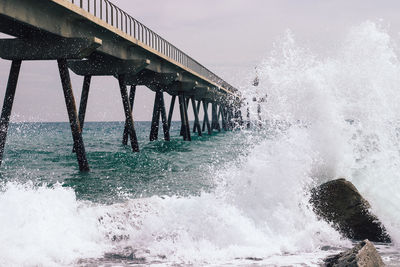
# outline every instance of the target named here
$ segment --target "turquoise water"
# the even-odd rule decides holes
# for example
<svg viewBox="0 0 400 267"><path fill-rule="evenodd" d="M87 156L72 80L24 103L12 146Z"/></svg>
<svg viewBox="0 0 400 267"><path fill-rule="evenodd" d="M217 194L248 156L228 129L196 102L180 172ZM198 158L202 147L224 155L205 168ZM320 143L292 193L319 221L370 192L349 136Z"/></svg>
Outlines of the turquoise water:
<svg viewBox="0 0 400 267"><path fill-rule="evenodd" d="M196 195L203 191L209 191L214 185L213 177L209 175L210 171L223 167L227 162L236 161L239 155L246 153L245 142L239 131L227 132L214 132L212 136L205 134L201 137L193 134L193 142L185 142L179 134L180 123L172 122L171 141L165 143L161 129L159 133L159 141L149 142L150 122L136 122L136 129L141 153L133 153L128 146L122 146L123 122L86 122L83 134L86 151L91 170L89 173L79 173L76 157L72 152L72 140L71 131L68 123L21 123L11 124L8 136L4 160L1 173L2 182L15 181L22 183L30 181L37 185L61 183L66 187L73 188L79 199L88 200L101 203L112 203L120 201L128 196L133 198L140 197L149 197L155 195L177 195L181 196Z"/></svg>

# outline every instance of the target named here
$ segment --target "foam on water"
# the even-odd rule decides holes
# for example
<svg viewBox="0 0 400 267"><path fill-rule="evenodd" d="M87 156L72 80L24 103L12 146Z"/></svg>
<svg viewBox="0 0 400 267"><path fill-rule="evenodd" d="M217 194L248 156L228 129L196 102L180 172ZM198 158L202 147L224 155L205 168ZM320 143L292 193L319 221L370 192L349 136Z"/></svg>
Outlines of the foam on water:
<svg viewBox="0 0 400 267"><path fill-rule="evenodd" d="M137 258L144 257L147 262L156 261L171 263L215 264L228 262L240 265L245 258L260 258L264 264L317 264L327 253L320 249L325 246L337 247L350 246L350 242L344 239L326 223L318 220L308 205L308 190L314 185L342 176L352 181L372 204L372 210L384 222L397 247L400 241L400 228L399 137L400 96L398 89L400 82L400 63L397 57L396 45L385 30L375 23L367 22L352 29L345 40L328 57L315 54L296 44L294 36L290 32L277 43L270 57L264 60L259 68L260 84L255 93L253 87L243 88L250 101L256 92L261 96L268 94L267 101L262 104L262 117L266 120L264 130L247 132L245 137L252 148L248 154L242 157L239 164L227 164L223 170L208 172L215 182L215 190L192 197L155 197L139 199L128 199L121 203L106 205L77 200L73 190L58 185L50 187L7 183L0 192L0 265L41 265L45 266L77 264L79 260L103 258L106 253L120 254L128 248ZM256 103L250 102L253 118L256 112Z"/></svg>
<svg viewBox="0 0 400 267"><path fill-rule="evenodd" d="M43 187L35 188L28 184L20 185L13 183L8 183L3 189L0 195L0 266L34 266L41 265L48 266L69 264L79 258L84 257L101 257L103 252L108 249L108 244L104 242L104 235L98 231L97 222L97 215L93 211L90 204L82 203L77 201L73 190L56 186L52 188Z"/></svg>

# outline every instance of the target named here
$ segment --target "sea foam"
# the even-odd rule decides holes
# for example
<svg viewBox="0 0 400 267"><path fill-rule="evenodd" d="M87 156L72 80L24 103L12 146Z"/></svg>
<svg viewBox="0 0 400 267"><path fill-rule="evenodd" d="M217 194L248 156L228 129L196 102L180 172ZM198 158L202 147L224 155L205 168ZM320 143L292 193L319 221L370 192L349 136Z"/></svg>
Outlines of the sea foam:
<svg viewBox="0 0 400 267"><path fill-rule="evenodd" d="M343 176L353 182L370 202L374 213L383 221L397 247L400 241L400 225L399 140L400 97L398 93L400 66L397 56L397 46L386 30L374 22L366 22L351 29L345 40L337 45L337 51L330 51L329 56L316 54L296 43L294 35L289 32L277 42L271 56L263 61L259 69L260 87L245 86L242 90L249 101L252 119L257 117L257 103L250 100L254 95L267 96L267 101L261 104L262 114L261 129L245 130L241 133L250 147L249 152L238 161L218 170L209 169L208 174L214 183L214 189L192 197L166 196L132 199L110 205L77 200L73 190L59 185L51 187L12 183L5 184L0 193L0 265L39 265L46 266L78 264L86 259L102 259L107 252L117 255L128 248L133 252L136 258L145 258L147 262L182 263L198 265L225 263L241 265L247 258L259 259L266 264L300 264L317 265L326 254L321 248L350 246L350 242L344 239L328 224L317 219L309 205L309 189L325 181Z"/></svg>

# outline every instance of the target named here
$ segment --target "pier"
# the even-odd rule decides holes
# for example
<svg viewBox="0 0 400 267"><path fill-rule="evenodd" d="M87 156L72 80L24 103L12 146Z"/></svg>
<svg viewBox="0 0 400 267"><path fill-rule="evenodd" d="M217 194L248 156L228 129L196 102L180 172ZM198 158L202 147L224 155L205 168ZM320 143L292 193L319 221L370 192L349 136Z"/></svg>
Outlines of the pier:
<svg viewBox="0 0 400 267"><path fill-rule="evenodd" d="M0 58L12 61L0 121L0 165L3 158L6 137L21 65L24 60L57 60L73 141L73 151L76 155L80 171L90 171L82 135L92 76L114 76L119 85L125 118L125 126L122 134L122 144L131 146L133 152L139 152L139 148L132 111L134 104L136 86L145 86L154 92L154 105L149 136L150 141L158 140L160 121L165 141L169 141L172 116L175 104L179 105L179 110L181 121L181 135L185 141L191 141L192 134L212 134L213 131L230 130L241 124L242 118L240 110L241 96L238 90L182 51L109 1L101 0L0 0L0 32L16 38L0 39ZM70 78L70 70L76 74L84 77L80 102L78 110L73 93ZM164 101L165 93L173 96L168 111ZM190 125L188 112L191 105L194 116L194 124ZM199 113L202 108L205 117L200 118ZM207 112L211 106L211 113Z"/></svg>

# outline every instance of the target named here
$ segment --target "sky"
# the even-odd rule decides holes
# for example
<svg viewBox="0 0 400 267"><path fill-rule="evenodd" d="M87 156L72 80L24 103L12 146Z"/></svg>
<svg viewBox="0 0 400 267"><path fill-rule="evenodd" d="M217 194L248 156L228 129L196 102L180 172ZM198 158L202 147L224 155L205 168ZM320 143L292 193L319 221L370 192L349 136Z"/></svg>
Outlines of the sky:
<svg viewBox="0 0 400 267"><path fill-rule="evenodd" d="M400 32L400 19L399 15L400 1L396 0L254 0L120 0L113 0L112 2L233 85L239 88L243 85L249 75L253 75L255 66L268 56L275 41L282 37L286 30L290 29L298 42L320 53L327 51L346 35L350 28L368 20L378 22L387 26L392 36L397 40ZM56 61L37 61L33 62L23 62L11 119L12 122L27 121L68 121L57 65ZM93 77L89 97L86 121L124 121L124 114L117 80L111 77ZM150 121L155 93L145 87L138 87L134 107L134 119L138 121ZM11 62L0 59L0 98L3 100ZM74 92L78 107L83 78L71 73ZM179 112L175 108L174 119L178 119ZM169 105L170 97L166 95L166 105Z"/></svg>

